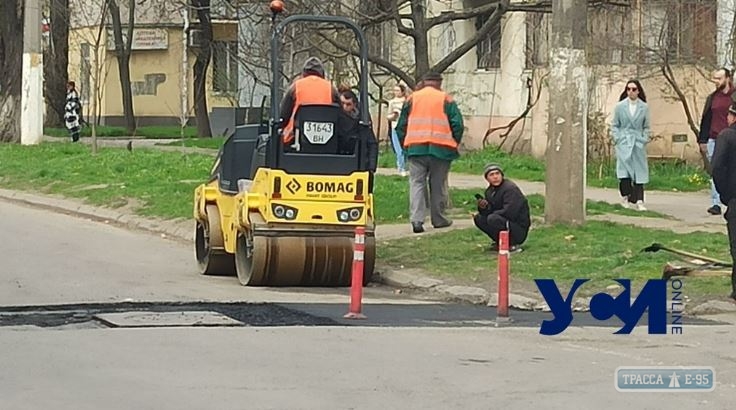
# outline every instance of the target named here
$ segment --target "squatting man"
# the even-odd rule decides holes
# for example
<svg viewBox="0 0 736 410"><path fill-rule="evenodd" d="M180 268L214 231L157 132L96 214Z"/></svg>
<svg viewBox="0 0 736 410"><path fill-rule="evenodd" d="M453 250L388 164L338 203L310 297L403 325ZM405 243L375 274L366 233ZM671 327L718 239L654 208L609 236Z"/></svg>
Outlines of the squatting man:
<svg viewBox="0 0 736 410"><path fill-rule="evenodd" d="M531 225L530 216L530 210L527 198L514 182L504 177L503 169L497 164L488 164L485 168L484 177L489 184L484 196L476 195L478 213L474 215L474 224L492 240L491 251L498 251L499 233L505 230L509 231L509 251L521 251L520 245L525 242Z"/></svg>

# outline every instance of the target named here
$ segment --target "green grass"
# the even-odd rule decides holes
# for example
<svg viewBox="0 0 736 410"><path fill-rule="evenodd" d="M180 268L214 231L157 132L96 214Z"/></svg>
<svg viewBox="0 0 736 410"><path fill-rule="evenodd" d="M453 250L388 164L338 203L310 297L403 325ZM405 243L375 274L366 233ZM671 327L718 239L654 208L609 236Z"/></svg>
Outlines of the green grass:
<svg viewBox="0 0 736 410"><path fill-rule="evenodd" d="M542 182L545 180L545 163L529 155L511 154L492 146L481 150L477 150L465 153L452 164L451 172L474 174L482 174L485 164L492 162L501 164L507 177L513 179ZM680 191L687 192L698 191L709 187L709 178L700 168L689 165L658 161L650 161L650 183L646 185L646 190ZM618 188L618 183L615 170L615 159L607 163L589 163L587 169L587 176L588 186L606 188ZM379 158L379 167L395 168L395 154L389 149L382 149Z"/></svg>
<svg viewBox="0 0 736 410"><path fill-rule="evenodd" d="M158 143L155 145L174 146L181 146L190 147L205 148L217 150L221 147L224 141L224 137L215 137L211 138L194 138L186 139L178 141L174 141L166 143Z"/></svg>
<svg viewBox="0 0 736 410"><path fill-rule="evenodd" d="M606 222L590 221L581 227L559 226L533 226L523 252L511 256L511 278L520 286L535 278L551 278L557 280L561 289L568 289L575 278L588 278L592 281L582 287L580 295L614 284L612 280L618 278L630 278L637 290L646 279L660 278L664 264L668 261L679 261L676 256L662 251L655 253L641 253L641 249L656 242L680 249L692 251L719 258L729 260L727 236L703 232L679 234L669 231L645 229ZM487 250L491 240L477 229L454 230L445 234L392 240L377 248L378 258L384 265L423 269L437 277L457 283L493 283L496 273L496 256ZM730 277L716 278L683 278L685 295L690 297L708 295L718 297L726 295L730 287Z"/></svg>
<svg viewBox="0 0 736 410"><path fill-rule="evenodd" d="M137 128L134 137L156 139L181 138L181 127L177 126L146 126ZM96 131L98 137L131 137L124 127L97 126ZM67 128L44 128L44 134L54 137L65 138L70 138ZM197 137L197 128L189 126L184 128L184 138L193 138ZM91 128L88 126L84 126L81 131L81 136L86 137L91 136Z"/></svg>
<svg viewBox="0 0 736 410"><path fill-rule="evenodd" d="M22 146L15 144L0 145L0 165L1 185L8 188L37 190L85 199L94 204L116 207L126 204L126 198L132 198L142 204L140 214L166 218L189 217L193 188L207 178L213 162L212 156L201 154L184 154L176 152L152 150L135 150L131 152L118 148L101 148L98 155L92 156L88 146L62 143L46 143L36 146ZM408 221L408 180L402 177L377 175L374 190L377 223L400 223ZM454 216L464 217L476 209L473 195L483 190L450 189ZM652 211L641 213L614 205L588 201L589 214L615 213L625 215L665 217ZM529 195L533 214L543 212L544 200L541 195Z"/></svg>
<svg viewBox="0 0 736 410"><path fill-rule="evenodd" d="M374 195L376 218L378 223L397 223L408 222L409 214L408 178L393 176L378 175L375 180ZM642 212L624 208L617 204L611 204L601 201L587 200L587 215L617 214L627 216L670 218L669 216L653 211L646 211ZM462 189L450 188L450 196L453 207L449 212L454 215L466 215L476 211L475 193L482 193L483 189ZM544 196L537 194L528 195L528 197L532 214L542 215L544 211Z"/></svg>
<svg viewBox="0 0 736 410"><path fill-rule="evenodd" d="M100 148L96 156L91 155L89 146L61 143L46 143L35 146L23 146L16 144L0 144L0 185L6 188L38 191L85 199L93 204L116 207L126 205L131 197L143 205L137 211L140 215L166 218L191 217L193 190L208 177L214 159L209 155L147 150L128 151L124 149L110 148Z"/></svg>

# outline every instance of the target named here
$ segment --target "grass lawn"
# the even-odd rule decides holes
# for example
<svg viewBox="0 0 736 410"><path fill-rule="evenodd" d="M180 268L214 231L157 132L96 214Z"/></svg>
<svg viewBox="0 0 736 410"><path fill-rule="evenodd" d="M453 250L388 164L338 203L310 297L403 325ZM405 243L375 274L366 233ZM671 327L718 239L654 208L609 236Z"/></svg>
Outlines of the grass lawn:
<svg viewBox="0 0 736 410"><path fill-rule="evenodd" d="M729 260L727 235L708 233L675 234L669 231L651 230L605 222L589 221L582 227L556 226L533 226L523 252L511 256L512 293L516 287L537 290L530 280L536 278L554 278L565 296L575 278L590 278L590 282L582 286L575 296L582 296L614 284L613 279L627 278L632 280L632 292L637 293L644 280L660 278L666 261L678 261L676 256L663 251L655 253L643 253L639 251L655 242L678 248ZM398 239L382 244L377 250L380 263L394 267L417 268L454 283L496 286L496 255L487 250L491 241L478 229L464 229L437 235ZM683 278L684 294L692 299L706 294L716 297L727 296L730 289L730 277L716 278Z"/></svg>
<svg viewBox="0 0 736 410"><path fill-rule="evenodd" d="M191 216L193 189L208 177L214 159L209 155L147 150L128 151L116 148L100 148L97 156L92 156L87 145L59 143L46 143L35 146L23 146L16 144L0 144L0 185L6 188L38 191L85 199L93 204L115 207L126 205L130 197L143 205L137 212L142 215L168 218L181 217L187 218Z"/></svg>
<svg viewBox="0 0 736 410"><path fill-rule="evenodd" d="M74 144L47 143L30 147L13 144L0 145L0 165L1 185L7 188L24 189L31 187L35 190L86 199L95 204L115 207L125 205L129 197L141 204L140 214L165 218L190 217L192 194L194 188L208 177L213 161L211 156L203 154L186 154L175 152L151 150L136 150L132 152L119 148L101 148L97 156L92 156L87 146ZM374 194L378 223L408 222L408 180L402 177L377 175ZM473 194L481 190L450 189L454 213L466 215L475 209ZM624 215L666 217L650 210L642 213L602 202L588 201L589 214L615 213ZM543 212L544 198L538 194L529 196L533 214Z"/></svg>
<svg viewBox="0 0 736 410"><path fill-rule="evenodd" d="M134 136L141 138L160 139L181 138L181 127L177 126L145 126L137 128ZM124 127L97 126L97 137L131 137ZM67 128L44 128L44 134L54 137L69 138L69 134ZM197 127L188 126L184 128L184 138L193 138L197 137ZM91 136L91 128L88 126L83 126L81 133L82 138Z"/></svg>
<svg viewBox="0 0 736 410"><path fill-rule="evenodd" d="M535 181L541 182L545 180L545 163L531 156L515 154L511 155L493 146L487 148L466 153L453 162L451 171L459 173L481 174L485 165L490 162L496 162L502 165L507 176L512 179ZM646 190L681 191L697 191L709 188L709 181L708 177L701 168L657 161L651 161L650 165L650 183L646 185ZM618 181L615 176L615 161L605 164L589 164L587 168L587 175L588 187L618 188ZM379 167L395 168L395 154L389 149L382 149L379 155Z"/></svg>

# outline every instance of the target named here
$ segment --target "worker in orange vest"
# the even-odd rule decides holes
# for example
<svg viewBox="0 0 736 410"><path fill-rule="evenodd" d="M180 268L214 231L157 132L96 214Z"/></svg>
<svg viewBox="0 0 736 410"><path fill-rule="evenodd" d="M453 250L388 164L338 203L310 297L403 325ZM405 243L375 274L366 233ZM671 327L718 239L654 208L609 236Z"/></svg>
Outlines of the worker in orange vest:
<svg viewBox="0 0 736 410"><path fill-rule="evenodd" d="M440 73L430 72L422 78L422 88L412 93L403 106L396 128L397 135L407 157L410 179L410 220L414 234L424 232L423 225L426 213L427 182L429 183L430 211L431 222L435 229L451 226L452 222L444 214L448 201L447 183L451 162L459 156L458 147L463 135L464 127L462 115L457 104L452 97L441 89L442 79Z"/></svg>
<svg viewBox="0 0 736 410"><path fill-rule="evenodd" d="M282 135L283 143L288 144L292 143L294 139L294 116L299 106L313 104L329 104L333 103L340 104L339 94L336 87L328 80L324 79L325 75L324 66L318 57L309 57L304 64L302 74L300 78L293 82L282 99L280 109L280 117L283 124Z"/></svg>

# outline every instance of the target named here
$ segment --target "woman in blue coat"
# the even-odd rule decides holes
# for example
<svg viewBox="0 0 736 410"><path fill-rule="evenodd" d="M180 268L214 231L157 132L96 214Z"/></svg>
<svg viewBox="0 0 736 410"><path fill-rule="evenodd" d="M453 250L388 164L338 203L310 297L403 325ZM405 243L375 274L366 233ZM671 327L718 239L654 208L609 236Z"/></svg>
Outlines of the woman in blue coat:
<svg viewBox="0 0 736 410"><path fill-rule="evenodd" d="M644 184L649 183L649 174L646 149L650 136L650 116L645 94L639 80L629 80L615 108L611 130L615 147L616 159L616 173L619 180L619 188L622 199L622 205L626 208L633 208L642 211L646 210L644 203Z"/></svg>

